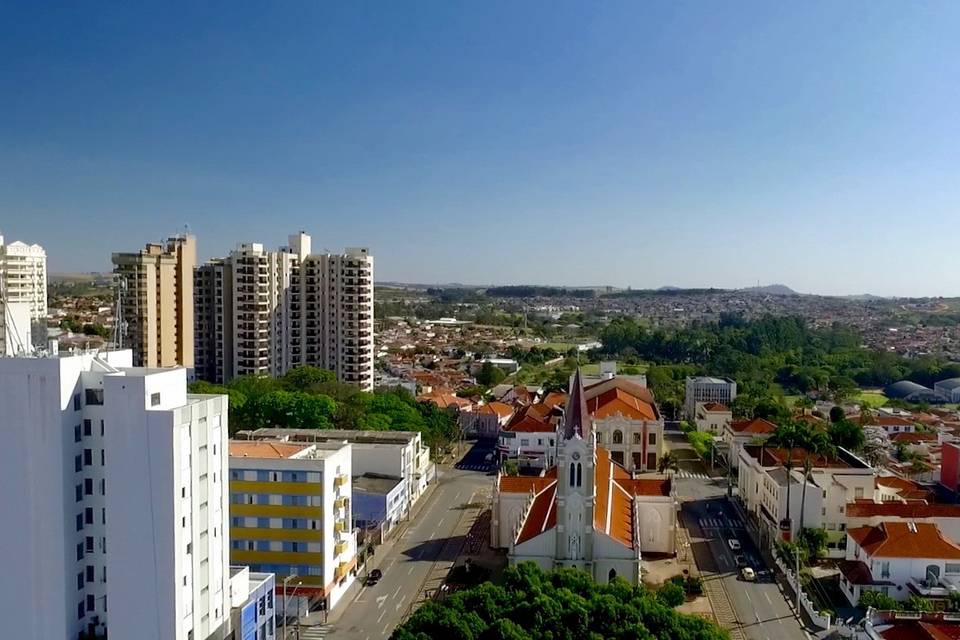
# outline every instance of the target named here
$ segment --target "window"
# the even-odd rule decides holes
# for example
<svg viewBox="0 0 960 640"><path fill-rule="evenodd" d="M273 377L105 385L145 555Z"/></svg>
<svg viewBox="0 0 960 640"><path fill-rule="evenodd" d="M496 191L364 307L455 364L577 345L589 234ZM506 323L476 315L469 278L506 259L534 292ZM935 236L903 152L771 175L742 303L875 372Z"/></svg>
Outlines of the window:
<svg viewBox="0 0 960 640"><path fill-rule="evenodd" d="M881 564L881 578L889 578L890 574L890 561L882 561Z"/></svg>
<svg viewBox="0 0 960 640"><path fill-rule="evenodd" d="M84 603L81 601L78 605L78 619L83 619L84 615ZM76 397L79 398L79 396Z"/></svg>
<svg viewBox="0 0 960 640"><path fill-rule="evenodd" d="M86 607L87 611L91 613L95 611L95 599L94 595L90 594L86 596Z"/></svg>
<svg viewBox="0 0 960 640"><path fill-rule="evenodd" d="M76 546L76 558L78 562L84 558L84 548L83 543L78 543Z"/></svg>
<svg viewBox="0 0 960 640"><path fill-rule="evenodd" d="M635 444L642 444L642 434L640 433L635 432L634 434L633 432L632 443Z"/></svg>
<svg viewBox="0 0 960 640"><path fill-rule="evenodd" d="M612 435L612 444L623 444L623 433L619 430L615 430Z"/></svg>
<svg viewBox="0 0 960 640"><path fill-rule="evenodd" d="M161 402L160 393L155 393L151 394L150 399L151 406L159 406Z"/></svg>
<svg viewBox="0 0 960 640"><path fill-rule="evenodd" d="M80 443L82 438L81 433L81 424L80 426L79 424L75 426L74 433L74 437L75 443Z"/></svg>
<svg viewBox="0 0 960 640"><path fill-rule="evenodd" d="M92 459L93 461L93 454L92 449L84 449L83 456L83 462L84 466L89 466L93 464Z"/></svg>
<svg viewBox="0 0 960 640"><path fill-rule="evenodd" d="M81 591L84 587L85 582L84 581L84 576L83 572L81 572L77 574L77 589Z"/></svg>
<svg viewBox="0 0 960 640"><path fill-rule="evenodd" d="M76 515L76 531L82 531L83 529L83 514L81 513Z"/></svg>
<svg viewBox="0 0 960 640"><path fill-rule="evenodd" d="M86 389L85 392L85 401L87 405L103 405L103 396L104 394L103 389Z"/></svg>
<svg viewBox="0 0 960 640"><path fill-rule="evenodd" d="M649 445L656 445L657 441L657 437L656 433L649 433L649 436L648 441Z"/></svg>
<svg viewBox="0 0 960 640"><path fill-rule="evenodd" d="M864 491L862 487L856 487L855 490L855 499L862 499L864 494Z"/></svg>
<svg viewBox="0 0 960 640"><path fill-rule="evenodd" d="M520 444L520 446L529 446L529 439L521 439Z"/></svg>
<svg viewBox="0 0 960 640"><path fill-rule="evenodd" d="M75 458L75 471L79 473L82 469L83 465L82 460L82 456L80 455L76 455Z"/></svg>
<svg viewBox="0 0 960 640"><path fill-rule="evenodd" d="M93 524L93 507L86 507L84 513L84 520L85 524Z"/></svg>
<svg viewBox="0 0 960 640"><path fill-rule="evenodd" d="M84 419L83 424L83 435L87 437L92 436L92 420L88 419Z"/></svg>
<svg viewBox="0 0 960 640"><path fill-rule="evenodd" d="M94 538L91 536L87 536L85 539L85 548L86 552L91 553L94 551Z"/></svg>
<svg viewBox="0 0 960 640"><path fill-rule="evenodd" d="M78 502L82 501L83 497L83 486L78 484L75 488L76 496L76 502Z"/></svg>
<svg viewBox="0 0 960 640"><path fill-rule="evenodd" d="M100 435L103 436L104 436L105 427L104 426L104 420L101 419L100 422Z"/></svg>
<svg viewBox="0 0 960 640"><path fill-rule="evenodd" d="M100 482L100 495L105 495L105 479L101 479Z"/></svg>
<svg viewBox="0 0 960 640"><path fill-rule="evenodd" d="M576 486L578 487L582 486L582 467L581 463L577 463L576 476L577 476L576 481Z"/></svg>
<svg viewBox="0 0 960 640"><path fill-rule="evenodd" d="M945 574L956 574L960 573L960 563L945 563Z"/></svg>
<svg viewBox="0 0 960 640"><path fill-rule="evenodd" d="M86 578L86 582L90 583L94 582L95 578L94 573L94 567L91 565L87 565L85 568Z"/></svg>
<svg viewBox="0 0 960 640"><path fill-rule="evenodd" d="M78 412L81 408L81 398L80 394L75 394L73 397L73 409Z"/></svg>
<svg viewBox="0 0 960 640"><path fill-rule="evenodd" d="M101 458L101 466L105 466L105 450L101 449L100 454L101 452L100 460Z"/></svg>
<svg viewBox="0 0 960 640"><path fill-rule="evenodd" d="M84 495L93 495L93 480L90 478L84 478Z"/></svg>

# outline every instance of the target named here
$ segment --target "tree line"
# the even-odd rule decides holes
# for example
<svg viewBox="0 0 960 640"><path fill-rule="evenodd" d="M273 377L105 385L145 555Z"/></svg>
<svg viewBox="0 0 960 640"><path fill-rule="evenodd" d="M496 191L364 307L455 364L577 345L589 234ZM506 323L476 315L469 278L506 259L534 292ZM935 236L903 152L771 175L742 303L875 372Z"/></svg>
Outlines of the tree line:
<svg viewBox="0 0 960 640"><path fill-rule="evenodd" d="M308 366L293 368L280 378L261 376L246 376L235 378L223 386L201 381L190 384L190 393L229 395L229 424L231 436L240 430L268 427L322 429L346 429L421 432L425 444L437 451L457 438L459 431L455 415L431 403L419 402L405 389L379 390L373 393L360 391L356 386L340 383L333 372Z"/></svg>
<svg viewBox="0 0 960 640"><path fill-rule="evenodd" d="M633 586L616 576L609 584L597 584L588 573L568 568L546 572L530 561L507 568L499 583L486 582L476 587L452 594L444 599L426 603L392 633L391 640L431 640L437 638L457 638L461 640L569 640L613 638L648 640L667 638L674 640L726 640L730 635L715 624L702 618L678 613L672 608L683 599L683 588L671 583L656 593L642 586Z"/></svg>

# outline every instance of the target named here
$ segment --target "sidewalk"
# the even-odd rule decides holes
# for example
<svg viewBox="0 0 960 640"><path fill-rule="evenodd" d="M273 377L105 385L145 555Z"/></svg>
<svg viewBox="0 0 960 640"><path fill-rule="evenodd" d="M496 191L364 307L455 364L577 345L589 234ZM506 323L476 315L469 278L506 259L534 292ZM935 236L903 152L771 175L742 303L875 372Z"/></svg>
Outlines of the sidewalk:
<svg viewBox="0 0 960 640"><path fill-rule="evenodd" d="M440 483L440 468L438 464L436 480L430 484L411 509L407 518L393 529L389 537L385 542L375 548L373 556L367 561L366 570L362 570L359 566L357 577L341 598L339 604L329 614L325 624L331 625L337 621L359 594L363 587L363 578L369 570L379 567L386 557L391 555L395 546L402 538L411 521L420 513L431 498L436 488Z"/></svg>

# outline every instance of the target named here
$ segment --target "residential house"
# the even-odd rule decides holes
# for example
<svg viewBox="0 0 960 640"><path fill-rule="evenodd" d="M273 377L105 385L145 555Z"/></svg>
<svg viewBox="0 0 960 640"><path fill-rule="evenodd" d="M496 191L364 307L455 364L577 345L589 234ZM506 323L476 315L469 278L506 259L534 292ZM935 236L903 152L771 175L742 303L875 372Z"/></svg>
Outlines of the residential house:
<svg viewBox="0 0 960 640"><path fill-rule="evenodd" d="M768 439L776 431L777 425L767 420L760 418L731 422L726 425L722 433L723 447L727 453L727 458L734 469L738 468L740 455L744 446Z"/></svg>
<svg viewBox="0 0 960 640"><path fill-rule="evenodd" d="M632 473L645 472L655 472L664 448L663 435L664 421L656 405L652 392L646 388L619 377L586 386L585 395L589 414L592 419L597 441L608 450L612 460Z"/></svg>
<svg viewBox="0 0 960 640"><path fill-rule="evenodd" d="M935 523L893 522L887 521L874 526L863 526L847 530L847 545L844 560L841 564L840 588L851 604L856 604L864 590L877 590L900 602L914 595L943 601L960 586L960 545L945 536Z"/></svg>
<svg viewBox="0 0 960 640"><path fill-rule="evenodd" d="M701 402L696 404L695 421L697 431L710 433L715 436L722 436L726 428L732 421L732 412L727 406L716 402Z"/></svg>

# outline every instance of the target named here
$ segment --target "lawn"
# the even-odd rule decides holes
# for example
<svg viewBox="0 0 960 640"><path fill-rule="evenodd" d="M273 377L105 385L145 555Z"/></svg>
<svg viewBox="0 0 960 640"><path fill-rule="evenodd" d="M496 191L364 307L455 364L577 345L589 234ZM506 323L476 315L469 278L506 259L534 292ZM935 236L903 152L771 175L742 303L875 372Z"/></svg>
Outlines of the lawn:
<svg viewBox="0 0 960 640"><path fill-rule="evenodd" d="M882 391L862 391L858 394L850 399L859 404L864 404L874 408L883 406L888 400Z"/></svg>

